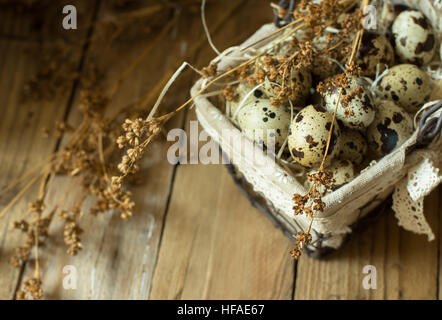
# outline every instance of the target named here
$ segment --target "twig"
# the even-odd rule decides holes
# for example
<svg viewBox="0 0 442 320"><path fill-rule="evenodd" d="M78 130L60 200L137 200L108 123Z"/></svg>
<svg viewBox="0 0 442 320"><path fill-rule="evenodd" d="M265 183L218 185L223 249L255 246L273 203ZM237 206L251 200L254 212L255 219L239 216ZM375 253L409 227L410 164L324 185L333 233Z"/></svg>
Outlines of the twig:
<svg viewBox="0 0 442 320"><path fill-rule="evenodd" d="M22 197L25 193L42 175L40 174L29 181L15 196L7 205L0 213L0 218L2 218L7 211Z"/></svg>

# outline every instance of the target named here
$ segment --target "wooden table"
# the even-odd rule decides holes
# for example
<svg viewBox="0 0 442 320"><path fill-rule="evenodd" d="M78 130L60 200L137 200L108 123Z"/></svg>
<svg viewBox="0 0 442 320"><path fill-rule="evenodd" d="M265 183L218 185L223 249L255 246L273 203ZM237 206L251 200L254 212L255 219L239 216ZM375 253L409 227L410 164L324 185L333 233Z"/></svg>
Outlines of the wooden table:
<svg viewBox="0 0 442 320"><path fill-rule="evenodd" d="M86 214L82 219L84 248L75 258L67 255L61 237L42 248L39 256L46 299L384 299L439 299L441 280L440 234L441 188L435 191L425 200L425 213L436 235L436 240L429 243L424 236L414 235L399 228L391 209L377 222L338 252L321 261L304 257L297 263L288 255L292 243L240 193L223 165L189 165L171 166L166 160L166 143L161 138L152 147L144 164L144 183L133 190L138 208L134 218L125 223L115 214L110 213L95 217ZM105 83L111 84L127 66L156 37L150 36L138 40L120 39L110 48L103 49L95 36L98 23L106 18L109 9L105 1L73 1L79 13L78 30L61 30L61 13L55 5L50 7L42 18L29 13L2 9L0 21L0 95L1 99L0 134L0 189L45 159L63 143L63 138L41 138L42 128L53 126L54 121L64 119L74 124L78 121L78 79L71 81L67 89L56 93L49 101L19 102L24 82L39 68L39 45L50 41L55 31L75 42L71 50L76 72L84 73L89 61L98 58L108 62ZM166 79L184 59L202 68L214 56L205 39L198 12L179 18L173 29L126 79L112 102L114 110L125 102L143 94ZM224 49L242 41L261 25L272 20L269 1L208 1L207 20L217 48ZM26 212L27 203L34 199L35 190L30 190L0 221L0 299L11 299L26 277L33 273L30 262L19 270L7 263L12 251L21 241L20 234L9 226ZM187 98L190 86L197 76L184 75L175 85L165 101L166 106L177 106ZM49 182L47 203L55 203L61 191L72 187L67 179L57 177ZM362 270L365 265L374 265L377 271L377 290L364 290L362 283L364 276ZM76 290L63 290L64 266L75 266L79 274ZM177 116L171 127L187 126L195 116L193 110ZM0 208L4 207L18 190L13 190L0 198ZM53 225L50 232L59 232L60 225ZM34 54L24 53L29 47Z"/></svg>

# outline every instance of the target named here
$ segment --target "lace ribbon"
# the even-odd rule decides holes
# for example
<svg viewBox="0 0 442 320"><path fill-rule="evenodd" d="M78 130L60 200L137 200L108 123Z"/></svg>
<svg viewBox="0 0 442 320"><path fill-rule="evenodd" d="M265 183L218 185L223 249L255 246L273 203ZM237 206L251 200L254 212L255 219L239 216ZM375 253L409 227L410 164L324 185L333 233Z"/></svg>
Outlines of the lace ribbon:
<svg viewBox="0 0 442 320"><path fill-rule="evenodd" d="M393 203L392 208L395 213L395 216L398 220L398 224L405 229L415 233L427 235L429 241L434 240L435 236L424 215L424 197L437 187L442 180L442 176L439 169L434 163L439 159L438 153L426 150L421 152L422 160L417 164L409 169L407 176L402 179L396 186L393 195Z"/></svg>

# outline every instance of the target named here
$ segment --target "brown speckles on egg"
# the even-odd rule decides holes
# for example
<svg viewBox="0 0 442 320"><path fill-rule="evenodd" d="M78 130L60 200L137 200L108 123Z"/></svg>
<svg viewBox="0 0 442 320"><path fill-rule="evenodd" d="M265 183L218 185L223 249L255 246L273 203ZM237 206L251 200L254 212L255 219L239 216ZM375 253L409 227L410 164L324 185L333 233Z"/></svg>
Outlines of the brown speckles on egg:
<svg viewBox="0 0 442 320"><path fill-rule="evenodd" d="M430 34L425 41L426 42L419 42L416 47L415 52L418 55L424 52L431 51L434 49L435 41L434 35L432 34Z"/></svg>
<svg viewBox="0 0 442 320"><path fill-rule="evenodd" d="M421 12L413 10L406 10L399 14L392 25L392 31L395 41L395 50L401 61L420 65L424 65L430 62L435 52L435 37L433 29L429 21Z"/></svg>
<svg viewBox="0 0 442 320"><path fill-rule="evenodd" d="M427 21L424 17L420 17L416 18L417 17L412 17L412 21L416 24L423 28L424 29L428 29L429 26Z"/></svg>
<svg viewBox="0 0 442 320"><path fill-rule="evenodd" d="M380 135L381 147L383 154L388 154L397 146L399 138L396 130L388 128L387 126L382 124L378 124L376 127Z"/></svg>
<svg viewBox="0 0 442 320"><path fill-rule="evenodd" d="M391 68L381 80L378 85L378 88L383 97L396 102L405 108L408 112L416 112L419 107L425 102L425 98L431 94L431 81L428 75L416 66L411 64L400 64Z"/></svg>
<svg viewBox="0 0 442 320"><path fill-rule="evenodd" d="M324 155L326 142L328 140L329 130L326 129L327 123L331 123L333 116L323 108L323 110L319 110L312 105L310 105L301 110L291 125L291 132L288 139L289 150L291 150L292 155L297 162L306 167L315 167L319 166ZM340 135L339 125L337 123L334 125L327 163L339 152L338 143ZM301 158L299 152L303 153Z"/></svg>
<svg viewBox="0 0 442 320"><path fill-rule="evenodd" d="M347 183L349 183L355 176L355 172L353 164L347 160L333 160L330 165L326 167L326 171L331 173L334 180L333 184L327 188L333 192L338 189Z"/></svg>
<svg viewBox="0 0 442 320"><path fill-rule="evenodd" d="M263 92L261 90L257 89L253 91L255 92L253 93L256 98L261 98L263 94Z"/></svg>
<svg viewBox="0 0 442 320"><path fill-rule="evenodd" d="M399 99L398 95L393 91L391 91L391 97L394 101L398 101Z"/></svg>
<svg viewBox="0 0 442 320"><path fill-rule="evenodd" d="M309 144L309 148L312 148L318 145L318 142L315 142L312 136L311 135L307 135L305 138L308 144Z"/></svg>
<svg viewBox="0 0 442 320"><path fill-rule="evenodd" d="M332 122L331 124L331 122L327 122L325 126L326 130L328 130L329 131L331 127Z"/></svg>
<svg viewBox="0 0 442 320"><path fill-rule="evenodd" d="M406 80L402 78L400 81L400 82L403 86L403 89L406 90L407 90L407 81Z"/></svg>
<svg viewBox="0 0 442 320"><path fill-rule="evenodd" d="M378 110L375 119L368 129L367 132L367 139L369 140L369 144L373 151L380 157L385 155L393 151L399 147L409 138L412 133L413 129L412 119L409 114L405 112L402 108L391 101L383 100L378 105Z"/></svg>
<svg viewBox="0 0 442 320"><path fill-rule="evenodd" d="M394 51L390 43L386 37L382 35L371 32L364 32L361 43L357 60L356 61L361 68L364 76L373 76L377 73L375 72L378 64L381 72L385 69L386 66L390 66L394 64Z"/></svg>
<svg viewBox="0 0 442 320"><path fill-rule="evenodd" d="M373 100L368 90L364 86L360 79L352 78L347 89L342 91L342 96L350 95L349 101L344 104L343 99L341 99L336 112L336 117L346 126L355 129L361 129L365 128L373 121L375 112ZM324 93L324 100L326 103L326 108L329 113L334 114L336 106L339 96L338 90Z"/></svg>
<svg viewBox="0 0 442 320"><path fill-rule="evenodd" d="M400 123L403 119L404 118L402 114L403 113L395 112L394 111L393 116L392 118L395 123Z"/></svg>
<svg viewBox="0 0 442 320"><path fill-rule="evenodd" d="M323 112L322 113L326 112L326 109L324 108L320 105L314 105L315 110L319 112Z"/></svg>
<svg viewBox="0 0 442 320"><path fill-rule="evenodd" d="M277 109L270 107L270 100L266 99L260 99L246 104L239 110L237 118L238 124L246 136L252 140L258 142L262 140L265 146L268 145L267 137L269 137L275 140L276 147L282 146L287 136L290 122L290 110L283 106ZM273 113L273 117L268 116Z"/></svg>
<svg viewBox="0 0 442 320"><path fill-rule="evenodd" d="M305 158L304 157L304 152L296 150L295 148L292 148L291 151L294 157L301 159Z"/></svg>

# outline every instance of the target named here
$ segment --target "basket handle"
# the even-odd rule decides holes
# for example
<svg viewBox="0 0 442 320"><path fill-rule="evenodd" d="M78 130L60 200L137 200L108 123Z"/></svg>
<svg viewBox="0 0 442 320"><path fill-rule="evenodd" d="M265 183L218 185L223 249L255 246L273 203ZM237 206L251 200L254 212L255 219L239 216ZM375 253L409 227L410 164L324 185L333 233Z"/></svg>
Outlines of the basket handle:
<svg viewBox="0 0 442 320"><path fill-rule="evenodd" d="M437 118L432 118L428 120L430 116L441 109L442 109L442 98L441 100L423 113L419 121L419 129L416 141L415 147L424 147L434 140L438 135L442 134L442 114Z"/></svg>
<svg viewBox="0 0 442 320"><path fill-rule="evenodd" d="M278 4L278 7L283 9L286 10L286 14L282 17L280 15L280 11L279 13L277 8L273 8L274 16L274 24L279 28L289 23L293 20L293 13L295 6L295 0L280 0Z"/></svg>

